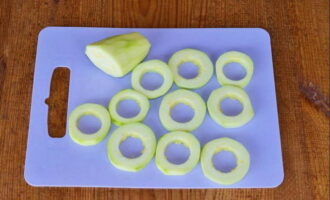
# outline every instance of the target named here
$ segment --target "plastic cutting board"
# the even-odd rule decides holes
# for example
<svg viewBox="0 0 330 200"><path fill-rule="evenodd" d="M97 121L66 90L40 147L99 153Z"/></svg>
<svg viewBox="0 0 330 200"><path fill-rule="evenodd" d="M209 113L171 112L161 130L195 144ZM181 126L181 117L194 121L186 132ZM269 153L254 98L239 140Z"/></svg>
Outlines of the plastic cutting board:
<svg viewBox="0 0 330 200"><path fill-rule="evenodd" d="M284 178L283 168L273 69L270 37L266 30L258 28L219 28L173 29L99 28L61 27L47 27L40 32L38 41L28 139L25 168L25 179L32 186L63 186L96 187L149 188L265 188L278 186ZM230 50L242 51L251 57L255 65L254 73L251 81L245 89L249 95L255 111L255 118L243 127L231 129L224 129L218 125L207 115L202 125L193 132L202 145L213 139L221 137L230 137L242 143L250 151L251 161L250 170L244 179L235 184L227 186L217 184L204 177L200 164L191 172L183 176L165 176L157 168L153 160L142 170L136 173L121 171L112 166L108 160L106 152L106 143L109 137L97 145L89 147L84 147L74 143L67 132L63 138L52 138L48 135L47 120L48 107L44 100L49 96L49 91L52 74L55 68L59 66L66 66L71 70L68 104L68 114L77 106L83 103L97 103L106 106L113 95L122 89L131 87L130 83L131 73L122 78L113 78L107 75L93 65L84 53L85 45L113 35L127 33L135 31L140 32L151 41L152 47L146 59L160 59L166 62L174 52L184 48L194 48L207 52L214 64L219 55ZM151 108L144 122L152 128L158 138L167 132L162 126L158 117L158 110L162 97L150 101ZM221 87L214 75L207 85L196 90L206 101L211 91L216 88ZM112 124L110 134L117 127ZM173 158L181 152L172 152ZM174 84L171 90L178 88Z"/></svg>

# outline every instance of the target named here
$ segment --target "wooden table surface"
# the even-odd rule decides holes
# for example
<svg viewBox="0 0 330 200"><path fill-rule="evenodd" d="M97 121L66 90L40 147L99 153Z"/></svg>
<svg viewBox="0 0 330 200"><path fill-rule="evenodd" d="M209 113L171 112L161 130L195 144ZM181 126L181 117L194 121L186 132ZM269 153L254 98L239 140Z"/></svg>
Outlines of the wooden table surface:
<svg viewBox="0 0 330 200"><path fill-rule="evenodd" d="M211 199L326 199L329 195L329 118L304 96L299 88L305 83L313 83L325 96L329 97L329 0L261 0L257 1L235 0L176 0L111 1L101 0L72 1L56 0L0 0L0 7L0 195L0 199L116 199L160 199L187 199L192 200ZM123 27L252 27L261 27L267 29L271 35L281 136L285 173L285 180L277 189L249 189L175 190L84 188L38 188L29 186L24 180L23 175L34 68L38 31L47 26Z"/></svg>

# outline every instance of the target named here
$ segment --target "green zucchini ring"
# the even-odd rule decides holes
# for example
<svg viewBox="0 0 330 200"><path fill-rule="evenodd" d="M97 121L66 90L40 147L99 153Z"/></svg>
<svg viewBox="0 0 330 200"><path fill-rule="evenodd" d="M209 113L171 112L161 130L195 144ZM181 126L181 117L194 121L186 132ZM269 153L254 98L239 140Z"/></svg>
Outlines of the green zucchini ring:
<svg viewBox="0 0 330 200"><path fill-rule="evenodd" d="M167 64L160 60L150 60L139 64L134 70L133 69L131 82L133 89L140 92L150 99L153 99L161 96L165 94L171 87L173 83L173 77L172 73ZM162 85L158 88L154 90L149 90L144 88L141 84L141 80L144 74L150 72L152 72L157 73L163 77L163 81Z"/></svg>
<svg viewBox="0 0 330 200"><path fill-rule="evenodd" d="M156 149L156 138L153 131L147 126L141 123L133 123L131 124L127 124L117 128L110 136L107 145L107 151L108 157L111 163L117 168L126 171L136 172L144 168L150 161L153 157ZM137 138L141 140L144 148L141 155L135 158L128 158L124 156L121 152L119 148L120 144L128 137L133 137Z"/></svg>
<svg viewBox="0 0 330 200"><path fill-rule="evenodd" d="M205 103L199 94L185 89L178 89L164 96L159 109L159 117L162 124L167 130L172 131L178 130L190 132L198 127L202 124L205 117L206 111L206 107ZM191 107L194 111L194 116L190 121L181 123L174 120L171 116L171 111L178 103L182 103Z"/></svg>
<svg viewBox="0 0 330 200"><path fill-rule="evenodd" d="M175 82L177 86L184 88L190 89L194 89L199 88L203 86L209 81L213 74L214 69L213 68L213 64L208 55L201 51L194 49L184 49L179 51L178 51L172 55L173 56L169 59L168 64L173 73L174 81ZM181 76L179 73L178 69L181 64L186 63L186 62L190 62L198 66L198 72L197 76L191 79L187 79Z"/></svg>
<svg viewBox="0 0 330 200"><path fill-rule="evenodd" d="M88 104L84 104L80 105L74 109L71 113L69 117L69 134L73 141L78 144L86 146L94 145L97 144L103 140L107 135L111 126L111 119L109 113L106 108L102 106L97 104L87 103ZM100 120L101 124L101 126L99 130L92 134L87 134L82 132L78 127L78 122L81 117L86 116L86 115L90 115L94 116Z"/></svg>
<svg viewBox="0 0 330 200"><path fill-rule="evenodd" d="M243 88L248 85L251 79L253 74L254 66L252 59L247 55L243 53L236 51L231 51L223 54L217 59L216 64L216 73L218 81L222 86L228 85L232 85L237 86ZM225 75L223 69L226 64L234 62L241 64L245 69L246 73L245 77L240 80L234 80L230 79Z"/></svg>
<svg viewBox="0 0 330 200"><path fill-rule="evenodd" d="M121 91L114 95L109 104L108 108L114 124L118 126L125 124L143 121L149 111L150 105L150 104L147 98L142 94L134 90L130 89L126 89ZM133 100L139 105L140 109L139 113L136 116L128 118L121 116L117 111L117 107L119 103L120 102L124 100Z"/></svg>
<svg viewBox="0 0 330 200"><path fill-rule="evenodd" d="M168 175L183 175L189 172L196 166L199 161L200 155L200 144L196 137L190 133L185 132L181 131L174 131L176 132L171 132L164 135L159 139L157 146L155 160L156 164L158 168L163 174ZM182 144L188 148L190 152L189 158L185 162L181 164L174 164L168 161L166 157L165 152L167 148L171 143Z"/></svg>
<svg viewBox="0 0 330 200"><path fill-rule="evenodd" d="M204 175L209 179L219 184L228 185L238 182L245 177L249 169L250 163L250 157L249 153L245 147L240 143L232 139L228 138L220 138L211 141L204 145L201 154L201 164ZM217 153L222 151L227 151L231 152L235 155L236 159L237 166L228 173L222 172L214 167L213 160L213 156Z"/></svg>
<svg viewBox="0 0 330 200"><path fill-rule="evenodd" d="M225 128L234 128L242 126L249 122L254 116L254 111L249 98L248 94L242 89L238 87L232 86L223 86L223 87L213 90L208 99L207 104L208 111L212 119L220 125ZM225 115L221 109L220 104L225 98L229 98L238 100L243 106L242 112L237 115L233 116L229 116Z"/></svg>

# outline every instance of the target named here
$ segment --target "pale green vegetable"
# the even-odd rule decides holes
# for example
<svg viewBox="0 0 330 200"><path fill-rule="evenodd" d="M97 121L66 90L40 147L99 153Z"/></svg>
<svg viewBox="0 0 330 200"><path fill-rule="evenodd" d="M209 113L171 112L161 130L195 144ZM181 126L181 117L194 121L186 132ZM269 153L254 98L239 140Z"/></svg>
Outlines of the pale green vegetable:
<svg viewBox="0 0 330 200"><path fill-rule="evenodd" d="M243 88L249 83L251 79L253 74L254 66L252 59L247 55L241 52L235 51L231 51L223 54L217 59L216 64L216 70L217 78L220 84L224 86L225 85L232 85L237 86ZM241 64L245 69L246 73L245 77L240 80L232 80L230 79L225 75L223 69L226 64L234 62Z"/></svg>
<svg viewBox="0 0 330 200"><path fill-rule="evenodd" d="M209 81L213 74L213 64L208 55L201 51L195 49L191 49L187 48L189 49L185 49L175 52L169 60L168 63L169 66L172 71L176 85L180 87L190 89L194 89L199 88L203 86ZM198 73L196 77L189 79L187 79L181 76L178 69L181 64L186 63L186 62L190 62L194 64L199 68Z"/></svg>
<svg viewBox="0 0 330 200"><path fill-rule="evenodd" d="M96 104L88 103L89 104L84 104L80 105L73 110L70 115L69 120L69 134L73 141L77 143L78 144L88 146L97 144L103 140L107 135L111 126L111 119L109 113L106 108L100 105ZM100 120L101 124L101 128L96 132L92 134L86 134L79 130L78 126L78 122L81 117L86 115L90 115L94 116Z"/></svg>
<svg viewBox="0 0 330 200"><path fill-rule="evenodd" d="M195 129L201 125L204 120L206 112L206 107L205 103L199 94L185 89L179 89L164 96L159 109L159 117L162 124L167 130L172 131L176 130L187 131L191 131ZM194 112L194 116L190 121L181 123L174 120L171 116L171 111L176 105L181 103L191 107Z"/></svg>
<svg viewBox="0 0 330 200"><path fill-rule="evenodd" d="M131 33L113 36L91 44L87 45L85 53L93 63L93 64L106 73L114 77L121 77L125 75L129 72L143 60L147 55L151 46L150 42L142 35L136 32Z"/></svg>
<svg viewBox="0 0 330 200"><path fill-rule="evenodd" d="M219 184L228 185L238 182L245 177L249 169L250 163L250 157L249 153L245 147L240 143L232 139L228 138L220 138L211 141L204 145L201 154L201 164L204 175L211 180ZM213 160L213 156L217 153L222 151L227 151L231 152L235 155L236 159L237 166L228 173L222 172L214 167Z"/></svg>
<svg viewBox="0 0 330 200"><path fill-rule="evenodd" d="M115 130L110 136L109 140L107 144L107 151L108 157L110 161L116 168L127 171L135 172L140 170L144 168L150 161L153 157L156 149L156 138L153 131L147 126L143 124L139 123L134 123L132 124L127 124L120 127ZM141 140L144 148L141 153L141 155L135 158L128 158L123 155L122 154L119 148L120 144L128 137L132 137L137 138Z"/></svg>
<svg viewBox="0 0 330 200"><path fill-rule="evenodd" d="M208 99L207 104L208 111L212 119L220 125L226 128L234 128L242 126L249 122L254 116L254 111L249 98L248 94L242 89L238 87L232 86L223 86L223 87L213 90ZM239 101L242 104L243 108L242 112L235 116L228 116L223 113L220 106L221 102L226 98L235 99Z"/></svg>
<svg viewBox="0 0 330 200"><path fill-rule="evenodd" d="M183 175L189 172L196 166L199 161L200 155L200 144L196 137L190 133L185 132L181 131L174 131L176 132L171 132L164 135L159 139L157 146L155 160L157 166L160 171L166 175ZM188 148L190 152L189 158L185 162L181 164L174 164L168 161L165 152L167 148L171 143L182 144Z"/></svg>
<svg viewBox="0 0 330 200"><path fill-rule="evenodd" d="M142 94L134 90L130 89L126 89L119 92L113 96L109 104L108 108L114 124L118 126L125 124L143 121L149 110L150 104L148 99ZM127 118L120 115L117 111L118 103L124 100L131 100L135 101L138 105L140 109L139 113L133 117Z"/></svg>
<svg viewBox="0 0 330 200"><path fill-rule="evenodd" d="M146 96L151 99L156 98L163 95L164 94L170 89L173 83L173 77L172 73L167 64L162 61L158 60L150 60L140 64L133 70L132 75L131 83L133 88ZM149 90L144 88L141 84L141 80L144 74L150 72L152 72L160 74L163 78L163 82L161 86L158 88L154 90Z"/></svg>

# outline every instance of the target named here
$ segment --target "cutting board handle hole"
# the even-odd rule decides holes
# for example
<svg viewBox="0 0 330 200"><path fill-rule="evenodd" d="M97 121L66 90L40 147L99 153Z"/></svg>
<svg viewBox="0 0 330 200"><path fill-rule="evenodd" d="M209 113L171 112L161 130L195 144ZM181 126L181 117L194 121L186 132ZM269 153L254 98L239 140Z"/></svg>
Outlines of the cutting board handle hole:
<svg viewBox="0 0 330 200"><path fill-rule="evenodd" d="M68 97L70 77L70 69L66 67L57 67L53 72L50 87L49 97L45 99L45 102L48 106L48 121L47 119L48 127L48 133L50 137L55 138L60 138L65 136L66 130L67 109L68 101Z"/></svg>

